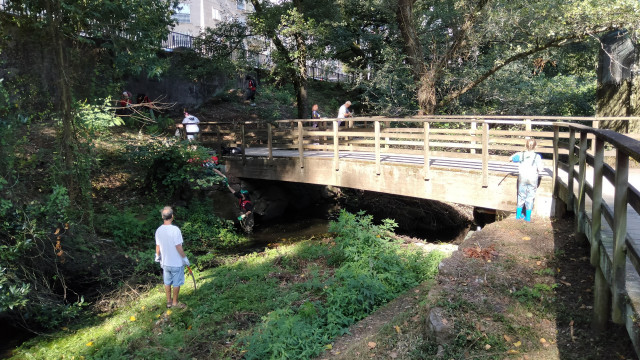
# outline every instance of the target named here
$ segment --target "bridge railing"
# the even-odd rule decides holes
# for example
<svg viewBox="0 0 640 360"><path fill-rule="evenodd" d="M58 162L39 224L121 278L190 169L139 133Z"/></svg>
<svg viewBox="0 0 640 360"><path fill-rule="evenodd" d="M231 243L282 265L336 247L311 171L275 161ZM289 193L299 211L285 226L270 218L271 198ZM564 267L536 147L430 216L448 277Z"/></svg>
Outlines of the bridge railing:
<svg viewBox="0 0 640 360"><path fill-rule="evenodd" d="M640 194L637 189L629 184L630 161L640 162L640 142L619 133L609 130L600 130L576 124L565 124L555 123L554 128L554 196L565 200L568 210L573 211L576 217L577 231L586 235L591 245L591 263L596 268L594 294L594 325L601 330L605 328L610 313L614 323L625 324L636 350L640 354L640 335L636 321L640 304L640 239L635 239L640 233L638 221L640 212ZM606 183L614 188L613 201L606 202L603 196L603 189ZM614 167L605 162L605 148L611 148L615 154L612 162ZM558 177L559 169L567 172L566 187ZM559 134L564 130L569 132L569 142L561 142ZM587 139L591 135L595 140L592 152L588 151ZM558 155L560 150L568 150L569 154L565 161ZM633 221L627 226L629 217Z"/></svg>
<svg viewBox="0 0 640 360"><path fill-rule="evenodd" d="M628 120L629 118L542 117L454 116L425 116L419 117L395 119L380 117L365 117L345 119L281 120L269 123L257 121L239 123L201 122L201 139L205 142L226 146L236 146L242 149L261 147L267 148L270 160L275 149L298 149L300 166L304 166L304 151L333 152L334 167L338 172L340 160L339 153L345 151L374 153L377 173L381 171L382 154L398 153L425 157L423 174L425 181L430 179L431 157L455 157L482 161L482 186L488 186L488 161L505 161L512 154L523 149L524 139L531 137L538 141L537 152L544 154L550 159L554 151L554 122L597 124L601 120ZM561 131L556 135L564 142L570 141L570 131ZM559 154L569 155L569 150L560 149ZM593 143L594 135L588 135L588 140ZM609 150L608 155L614 154Z"/></svg>

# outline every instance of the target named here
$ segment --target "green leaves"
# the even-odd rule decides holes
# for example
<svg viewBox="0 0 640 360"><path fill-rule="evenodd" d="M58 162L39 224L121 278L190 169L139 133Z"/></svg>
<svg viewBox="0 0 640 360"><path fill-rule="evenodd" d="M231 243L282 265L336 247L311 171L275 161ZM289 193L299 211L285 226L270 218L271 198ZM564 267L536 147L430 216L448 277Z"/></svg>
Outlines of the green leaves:
<svg viewBox="0 0 640 360"><path fill-rule="evenodd" d="M330 224L330 231L336 232L335 245L330 247L331 254L327 256L341 259L333 277L323 281L325 285L319 284L319 272L310 269L310 279L302 287L313 293L313 298L320 297L323 301L306 301L297 307L293 306L278 309L270 313L252 333L241 341L246 351L245 358L250 359L281 358L311 358L321 353L332 339L347 332L350 325L365 317L381 305L394 298L409 287L417 285L422 280L435 276L438 264L443 255L434 253L427 255L404 251L396 244L390 240L390 230L396 226L392 220L387 220L380 226L374 225L371 217L363 213L355 214L342 211L338 220ZM305 248L301 253L308 254L313 252Z"/></svg>

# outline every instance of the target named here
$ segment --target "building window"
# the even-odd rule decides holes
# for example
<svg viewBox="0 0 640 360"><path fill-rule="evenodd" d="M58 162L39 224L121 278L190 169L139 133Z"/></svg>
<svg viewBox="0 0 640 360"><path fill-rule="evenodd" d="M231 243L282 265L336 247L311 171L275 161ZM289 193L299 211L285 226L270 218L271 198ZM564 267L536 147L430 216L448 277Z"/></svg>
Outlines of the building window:
<svg viewBox="0 0 640 360"><path fill-rule="evenodd" d="M238 0L236 1L237 3L237 9L241 10L245 10L245 4L244 0Z"/></svg>
<svg viewBox="0 0 640 360"><path fill-rule="evenodd" d="M221 21L222 19L220 12L218 9L212 8L212 19L214 20Z"/></svg>
<svg viewBox="0 0 640 360"><path fill-rule="evenodd" d="M175 13L173 14L172 18L179 23L191 23L190 18L190 5L188 4L180 4L175 8L174 9Z"/></svg>

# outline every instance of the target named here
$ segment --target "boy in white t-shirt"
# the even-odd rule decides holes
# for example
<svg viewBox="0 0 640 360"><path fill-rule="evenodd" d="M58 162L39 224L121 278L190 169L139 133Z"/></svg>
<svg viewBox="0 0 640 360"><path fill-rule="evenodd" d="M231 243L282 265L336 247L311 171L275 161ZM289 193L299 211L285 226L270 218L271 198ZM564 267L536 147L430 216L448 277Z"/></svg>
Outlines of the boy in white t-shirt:
<svg viewBox="0 0 640 360"><path fill-rule="evenodd" d="M163 270L163 278L165 291L167 302L167 308L175 307L186 308L186 305L178 301L179 291L185 280L184 273L184 266L190 266L189 261L183 250L182 244L183 240L180 229L176 226L171 224L174 218L172 208L167 206L161 211L163 223L156 231L155 235L156 245L155 261L160 263Z"/></svg>

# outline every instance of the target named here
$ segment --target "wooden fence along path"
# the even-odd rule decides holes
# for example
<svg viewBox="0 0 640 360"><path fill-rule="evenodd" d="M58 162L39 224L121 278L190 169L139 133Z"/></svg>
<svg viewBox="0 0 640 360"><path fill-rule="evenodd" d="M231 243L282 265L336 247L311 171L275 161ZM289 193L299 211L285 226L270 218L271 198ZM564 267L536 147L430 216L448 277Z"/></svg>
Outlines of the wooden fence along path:
<svg viewBox="0 0 640 360"><path fill-rule="evenodd" d="M586 235L591 247L591 262L595 269L595 284L594 325L603 330L609 319L626 327L638 354L640 350L639 312L640 308L640 195L640 169L630 169L630 163L640 164L640 142L617 132L597 128L601 121L636 121L640 118L596 118L444 116L428 116L399 119L377 117L345 119L285 120L272 122L218 123L201 123L202 141L214 143L220 151L223 146L240 147L242 164L248 155L264 157L271 161L276 156L295 157L297 166L304 169L306 157L320 156L333 158L332 171L339 171L341 162L353 159L375 163L375 172L379 176L382 163L421 167L420 174L425 182L431 181L432 168L470 166L482 171L477 180L484 187L489 186L490 173L501 172L516 177L517 168L507 160L515 151L523 151L524 138L533 137L538 141L537 152L543 154L553 186L553 198L567 205L565 209L574 213L577 232Z"/></svg>

